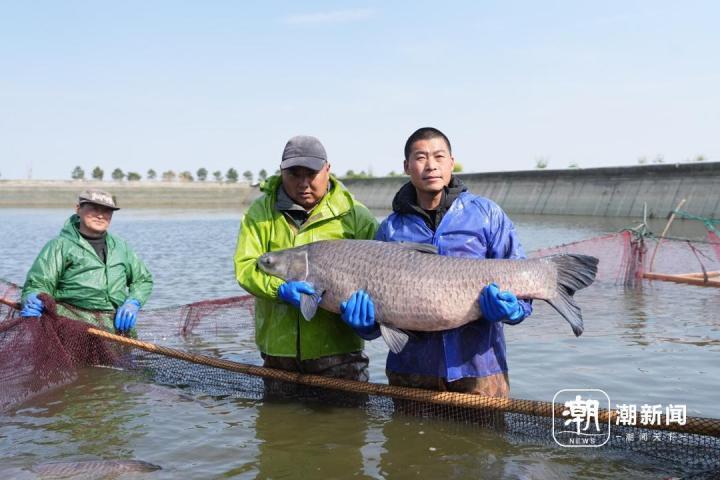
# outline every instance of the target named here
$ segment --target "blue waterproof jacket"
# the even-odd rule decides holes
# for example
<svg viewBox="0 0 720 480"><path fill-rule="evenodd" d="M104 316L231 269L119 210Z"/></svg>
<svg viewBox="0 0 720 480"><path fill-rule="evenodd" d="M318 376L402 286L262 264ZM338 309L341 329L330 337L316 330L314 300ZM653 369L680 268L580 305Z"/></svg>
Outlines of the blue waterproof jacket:
<svg viewBox="0 0 720 480"><path fill-rule="evenodd" d="M439 254L459 257L517 259L526 258L517 236L513 223L499 206L491 200L468 193L463 188L444 213L434 233L420 214L405 210L398 211L394 201L394 212L383 221L376 235L376 239L384 241L402 241L433 244L438 248ZM483 377L507 371L506 348L503 331L503 323L480 320L455 329L438 332L419 332L415 337L411 336L407 345L399 354L389 353L387 361L387 370L399 373L412 373L440 377L452 381L465 377ZM531 302L520 300L525 312L524 319L532 312ZM478 285L478 296L484 285ZM412 185L408 184L403 189L407 190Z"/></svg>

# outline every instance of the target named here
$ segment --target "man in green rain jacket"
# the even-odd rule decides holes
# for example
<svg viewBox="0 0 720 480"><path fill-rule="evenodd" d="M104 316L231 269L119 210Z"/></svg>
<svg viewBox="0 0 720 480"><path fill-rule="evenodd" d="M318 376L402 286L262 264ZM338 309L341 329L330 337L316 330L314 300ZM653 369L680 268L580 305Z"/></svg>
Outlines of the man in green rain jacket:
<svg viewBox="0 0 720 480"><path fill-rule="evenodd" d="M98 190L86 190L80 194L75 214L68 219L58 237L47 243L41 251L28 273L22 292L22 317L40 317L45 306L38 296L42 292L53 297L58 303L59 314L92 322L107 329L114 329L120 332L131 331L134 327L139 309L144 305L150 295L153 285L152 277L147 268L125 241L107 232L114 211L119 210L112 194Z"/></svg>
<svg viewBox="0 0 720 480"><path fill-rule="evenodd" d="M304 282L288 282L265 273L257 267L256 261L264 253L303 245L322 240L345 239L373 239L378 226L377 221L367 208L355 200L340 182L328 173L330 168L323 145L315 137L299 136L288 140L281 162L281 175L268 178L262 189L264 194L252 203L242 220L234 261L237 280L244 289L256 297L255 312L255 339L267 367L358 380L368 380L368 359L362 352L363 340L336 314L320 309L310 322L303 320L299 308L301 293L313 294L312 287Z"/></svg>

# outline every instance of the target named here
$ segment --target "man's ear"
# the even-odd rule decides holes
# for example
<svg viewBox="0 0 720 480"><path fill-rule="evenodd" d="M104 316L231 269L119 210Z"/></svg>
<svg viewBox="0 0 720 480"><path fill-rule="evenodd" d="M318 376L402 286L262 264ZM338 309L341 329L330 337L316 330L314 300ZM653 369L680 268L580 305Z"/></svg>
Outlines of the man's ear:
<svg viewBox="0 0 720 480"><path fill-rule="evenodd" d="M404 172L405 174L409 175L408 166L408 161L406 158L403 162Z"/></svg>

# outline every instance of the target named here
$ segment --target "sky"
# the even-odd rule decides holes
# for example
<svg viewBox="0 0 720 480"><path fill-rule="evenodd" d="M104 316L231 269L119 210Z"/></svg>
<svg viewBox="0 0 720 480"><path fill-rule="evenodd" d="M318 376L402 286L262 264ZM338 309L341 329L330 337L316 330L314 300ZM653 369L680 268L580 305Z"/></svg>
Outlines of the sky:
<svg viewBox="0 0 720 480"><path fill-rule="evenodd" d="M276 171L286 140L297 134L318 136L326 148L333 172L370 171L375 175L402 171L404 141L417 127L437 127L450 137L455 158L467 172L528 170L544 159L550 168L638 165L639 159L685 162L702 155L708 161L720 161L720 2L711 1L372 1L368 2L224 1L0 1L0 179L69 179L74 166L81 166L88 174L95 167L137 172L198 170Z"/></svg>

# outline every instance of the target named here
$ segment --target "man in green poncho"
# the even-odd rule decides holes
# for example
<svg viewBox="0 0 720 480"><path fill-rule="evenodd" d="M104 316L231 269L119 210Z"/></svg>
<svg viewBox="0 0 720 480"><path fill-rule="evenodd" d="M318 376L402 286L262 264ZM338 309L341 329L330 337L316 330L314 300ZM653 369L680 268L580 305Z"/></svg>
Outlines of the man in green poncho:
<svg viewBox="0 0 720 480"><path fill-rule="evenodd" d="M377 221L367 208L358 202L340 182L332 176L324 147L316 137L298 136L289 140L285 148L280 166L282 175L269 178L262 188L264 194L250 205L242 220L234 261L237 280L244 289L256 297L255 312L255 339L267 367L366 381L368 377L368 358L362 353L363 341L339 315L320 309L309 323L302 318L299 308L301 295L315 293L311 285L300 281L286 281L265 273L257 267L256 261L263 253L302 245L321 240L348 239L373 239L378 226Z"/></svg>
<svg viewBox="0 0 720 480"><path fill-rule="evenodd" d="M134 328L138 312L148 299L153 287L152 276L145 265L125 241L107 232L114 212L119 209L113 196L106 192L98 190L86 190L79 195L76 213L68 219L58 237L48 242L41 251L28 273L22 292L22 317L36 317L42 314L44 306L38 295L44 293L54 297L62 315L94 322L107 329L114 329L119 332L128 332Z"/></svg>

